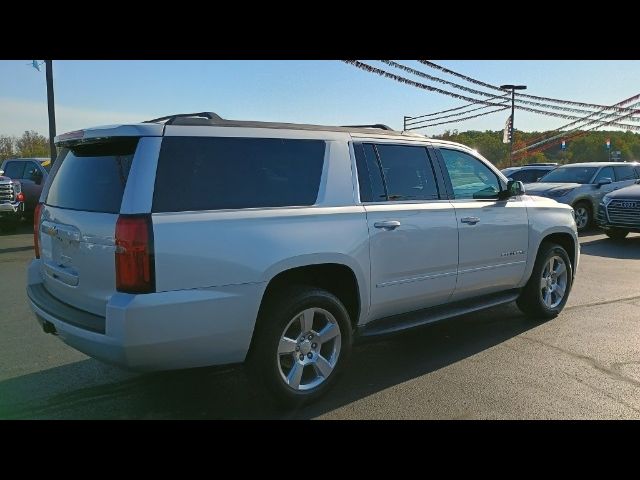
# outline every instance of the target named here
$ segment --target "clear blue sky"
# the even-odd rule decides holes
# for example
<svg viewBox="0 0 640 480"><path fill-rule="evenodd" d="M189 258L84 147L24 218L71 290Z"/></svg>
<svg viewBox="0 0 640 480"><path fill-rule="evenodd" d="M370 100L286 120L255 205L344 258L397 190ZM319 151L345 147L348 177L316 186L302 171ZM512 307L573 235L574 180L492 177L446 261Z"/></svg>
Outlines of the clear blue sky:
<svg viewBox="0 0 640 480"><path fill-rule="evenodd" d="M415 116L461 105L463 101L428 92L368 73L338 61L54 61L54 72L58 133L94 125L139 121L173 113L197 111L215 111L224 118L330 124L382 123L401 129L403 115ZM640 61L459 61L434 61L456 71L492 84L515 83L527 84L529 94L601 104L612 104L640 92ZM48 135L44 65L40 73L28 65L30 60L0 61L0 134L20 134L28 128ZM472 120L420 130L427 135L439 134L446 129L473 130L501 130L508 113L500 112ZM516 111L516 128L527 131L557 128L569 121ZM409 66L458 83L462 81L412 61L403 61ZM416 80L449 90L455 89L412 77ZM369 62L391 71L392 69L376 62ZM406 73L394 70L398 74L409 77Z"/></svg>

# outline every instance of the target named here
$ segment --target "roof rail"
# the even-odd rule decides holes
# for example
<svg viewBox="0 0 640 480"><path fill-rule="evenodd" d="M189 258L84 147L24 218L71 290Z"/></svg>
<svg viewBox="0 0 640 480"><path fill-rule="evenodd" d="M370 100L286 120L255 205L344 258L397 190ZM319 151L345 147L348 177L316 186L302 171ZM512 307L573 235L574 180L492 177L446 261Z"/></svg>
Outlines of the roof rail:
<svg viewBox="0 0 640 480"><path fill-rule="evenodd" d="M165 124L170 125L174 123L176 119L180 118L191 117L196 117L205 118L214 121L223 121L222 117L213 112L198 112L200 113L177 114L161 117L146 121L142 123L154 123L164 121L166 120Z"/></svg>
<svg viewBox="0 0 640 480"><path fill-rule="evenodd" d="M393 131L394 130L390 127L384 124L372 124L370 125L343 125L340 127L349 128L371 128L387 130L389 131Z"/></svg>
<svg viewBox="0 0 640 480"><path fill-rule="evenodd" d="M190 113L169 115L146 121L142 123L155 123L164 122L164 125L198 126L233 127L258 128L288 129L307 130L315 130L345 132L359 131L361 133L371 133L366 129L377 129L382 133L393 135L402 134L384 124L332 126L290 123L232 120L225 119L212 112L199 112L197 113Z"/></svg>
<svg viewBox="0 0 640 480"><path fill-rule="evenodd" d="M540 162L536 163L530 163L524 164L521 166L557 166L558 164L559 163L549 162Z"/></svg>

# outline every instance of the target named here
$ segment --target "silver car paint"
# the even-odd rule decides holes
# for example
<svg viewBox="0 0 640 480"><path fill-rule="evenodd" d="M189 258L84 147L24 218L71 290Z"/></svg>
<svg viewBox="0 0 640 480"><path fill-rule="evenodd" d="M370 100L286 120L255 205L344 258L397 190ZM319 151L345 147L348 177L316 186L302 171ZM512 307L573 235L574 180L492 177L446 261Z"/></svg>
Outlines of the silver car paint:
<svg viewBox="0 0 640 480"><path fill-rule="evenodd" d="M579 202L584 201L588 202L592 208L592 213L595 218L599 203L606 194L624 187L634 184L636 179L620 181L612 181L612 183L599 186L592 183L598 176L601 170L606 167L625 166L629 166L629 163L611 162L600 162L596 171L588 184L570 183L548 183L541 181L526 185L528 194L534 195L547 196L549 191L556 190L570 189L566 194L560 197L549 197L561 203L574 206Z"/></svg>
<svg viewBox="0 0 640 480"><path fill-rule="evenodd" d="M142 138L135 154L121 208L121 213L149 213L162 132L168 136L221 136L322 139L327 143L326 158L317 204L310 207L251 209L153 214L157 294L133 295L115 292L113 248L116 215L68 211L45 207L43 220L78 228L83 251L98 253L93 260L81 254L71 260L80 263L83 287L76 289L46 276L46 256L29 266L28 284L45 282L50 293L76 307L106 316L105 336L76 328L30 304L40 317L53 323L64 341L78 349L109 362L144 370L181 368L243 361L248 351L259 306L269 281L281 272L295 267L323 263L337 263L351 268L358 282L361 306L360 325L383 316L445 303L454 297L524 286L531 272L539 243L550 233L569 233L578 244L571 209L554 202L525 196L501 202L481 200L463 201L401 202L362 205L359 198L351 140L443 146L462 150L479 158L497 175L504 189L507 181L497 168L470 148L448 142L432 141L417 135L379 136L336 132L233 127L134 125L84 131L84 138L144 134L157 138ZM458 219L472 210L481 218L480 228L469 227L467 238ZM393 232L370 227L381 219L399 219L402 225ZM464 264L458 272L458 235ZM526 262L521 261L519 251L526 251ZM474 259L474 248L483 254ZM514 258L504 261L503 252Z"/></svg>
<svg viewBox="0 0 640 480"><path fill-rule="evenodd" d="M511 288L518 283L524 273L526 265L526 255L528 251L529 234L528 215L526 205L520 198L512 198L508 200L452 200L458 220L459 243L458 282L452 300L460 300L478 295L492 293ZM466 217L476 217L480 220L474 224L465 224L459 220Z"/></svg>
<svg viewBox="0 0 640 480"><path fill-rule="evenodd" d="M83 140L125 136L144 137L162 136L165 126L153 123L140 123L138 124L118 124L92 127L56 136L55 141L56 144L64 141L69 134L78 134Z"/></svg>
<svg viewBox="0 0 640 480"><path fill-rule="evenodd" d="M106 305L106 333L101 334L78 328L58 318L52 316L29 301L31 308L39 317L53 323L60 339L71 346L89 355L110 363L140 371L163 370L242 362L248 349L263 287L257 285L239 285L206 289L182 290L141 295L118 293L113 294ZM41 283L41 260L33 260L28 269L28 285Z"/></svg>
<svg viewBox="0 0 640 480"><path fill-rule="evenodd" d="M101 316L105 315L108 299L115 291L115 226L119 214L86 212L53 207L45 204L42 210L39 237L41 248L41 272L43 281L48 291L65 303ZM155 177L155 167L162 137L144 137L138 143L123 196L121 213L149 213L151 206L151 199ZM46 197L51 182L46 181L41 200ZM129 133L137 130L120 128L115 131Z"/></svg>
<svg viewBox="0 0 640 480"><path fill-rule="evenodd" d="M456 286L458 255L458 230L454 208L448 200L414 203L400 202L366 205L371 268L371 309L368 321L395 314L446 303L451 296ZM374 227L378 222L397 221L401 225L393 230Z"/></svg>

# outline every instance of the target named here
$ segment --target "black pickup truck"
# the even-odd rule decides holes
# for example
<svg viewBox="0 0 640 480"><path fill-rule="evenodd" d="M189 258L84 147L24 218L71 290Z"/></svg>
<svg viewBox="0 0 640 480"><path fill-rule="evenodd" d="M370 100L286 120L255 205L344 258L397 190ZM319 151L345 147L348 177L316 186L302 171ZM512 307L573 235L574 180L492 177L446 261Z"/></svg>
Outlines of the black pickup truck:
<svg viewBox="0 0 640 480"><path fill-rule="evenodd" d="M638 180L635 184L609 193L605 195L599 205L597 217L597 223L599 227L603 229L606 235L613 239L619 240L625 238L629 232L640 232L640 185Z"/></svg>

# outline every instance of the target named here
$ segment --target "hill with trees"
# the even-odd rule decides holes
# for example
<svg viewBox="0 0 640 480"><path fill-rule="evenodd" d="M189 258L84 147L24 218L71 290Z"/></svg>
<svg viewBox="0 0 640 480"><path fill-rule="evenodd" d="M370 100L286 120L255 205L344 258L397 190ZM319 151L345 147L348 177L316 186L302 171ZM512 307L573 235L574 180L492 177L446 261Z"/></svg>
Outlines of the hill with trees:
<svg viewBox="0 0 640 480"><path fill-rule="evenodd" d="M611 151L620 151L620 160L625 161L640 161L640 134L632 132L608 131L590 131L584 135L566 140L566 149L562 150L560 144L554 145L546 150L525 155L513 162L515 166L526 163L545 162L571 163L609 160L609 151L606 147L606 140L611 139ZM474 149L501 169L509 166L509 144L502 143L503 131L472 131L460 132L453 130L432 138L437 138L461 143ZM514 151L527 145L539 137L557 135L557 132L527 132L517 131L514 143Z"/></svg>

